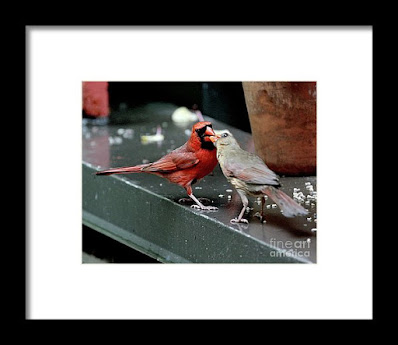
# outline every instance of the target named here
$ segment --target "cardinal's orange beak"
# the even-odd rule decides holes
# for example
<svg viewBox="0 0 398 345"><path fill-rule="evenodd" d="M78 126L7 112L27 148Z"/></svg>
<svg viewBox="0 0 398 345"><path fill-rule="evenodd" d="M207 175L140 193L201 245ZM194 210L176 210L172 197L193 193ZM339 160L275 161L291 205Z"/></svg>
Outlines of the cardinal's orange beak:
<svg viewBox="0 0 398 345"><path fill-rule="evenodd" d="M206 130L204 134L210 136L215 136L215 132L214 131L211 127L208 126L207 125Z"/></svg>

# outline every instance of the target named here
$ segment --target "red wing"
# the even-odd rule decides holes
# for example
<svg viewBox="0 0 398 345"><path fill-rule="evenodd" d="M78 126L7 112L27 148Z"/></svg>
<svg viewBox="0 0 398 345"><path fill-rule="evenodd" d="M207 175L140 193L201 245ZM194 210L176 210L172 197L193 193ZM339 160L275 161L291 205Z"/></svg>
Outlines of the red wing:
<svg viewBox="0 0 398 345"><path fill-rule="evenodd" d="M142 170L142 171L155 172L171 172L175 171L189 168L194 166L199 163L199 160L194 153L190 152L178 153L171 152L171 153L163 157Z"/></svg>

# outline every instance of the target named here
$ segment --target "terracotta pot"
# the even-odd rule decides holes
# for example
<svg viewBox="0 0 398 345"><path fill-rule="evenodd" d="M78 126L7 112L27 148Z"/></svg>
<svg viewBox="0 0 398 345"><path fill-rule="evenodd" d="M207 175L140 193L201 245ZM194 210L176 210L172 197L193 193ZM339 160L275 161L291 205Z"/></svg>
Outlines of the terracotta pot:
<svg viewBox="0 0 398 345"><path fill-rule="evenodd" d="M269 168L282 175L316 175L316 82L243 82L243 86L256 153L265 161Z"/></svg>

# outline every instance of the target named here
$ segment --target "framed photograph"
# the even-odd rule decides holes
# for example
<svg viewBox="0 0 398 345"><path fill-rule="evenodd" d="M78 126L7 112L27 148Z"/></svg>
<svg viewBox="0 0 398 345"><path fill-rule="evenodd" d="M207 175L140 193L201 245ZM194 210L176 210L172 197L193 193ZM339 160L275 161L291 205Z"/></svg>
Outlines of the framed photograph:
<svg viewBox="0 0 398 345"><path fill-rule="evenodd" d="M26 30L28 172L27 267L26 319L372 319L372 196L368 194L372 184L372 106L373 26L329 27L266 26L246 27L54 27L28 26Z"/></svg>

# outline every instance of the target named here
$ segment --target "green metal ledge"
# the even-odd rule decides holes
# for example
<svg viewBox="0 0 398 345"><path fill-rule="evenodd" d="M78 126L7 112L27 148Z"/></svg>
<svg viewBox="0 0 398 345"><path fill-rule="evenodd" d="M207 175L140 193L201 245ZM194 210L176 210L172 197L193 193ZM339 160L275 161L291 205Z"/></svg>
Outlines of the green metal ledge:
<svg viewBox="0 0 398 345"><path fill-rule="evenodd" d="M148 161L154 161L186 141L192 124L177 125L167 119L161 121L157 121L101 126L83 126L83 161L82 165L83 195L83 223L88 226L122 243L162 262L177 263L316 263L316 199L306 200L305 206L311 212L307 217L285 218L277 207L273 207L272 201L268 200L266 211L266 224L261 224L255 213L261 208L255 199L251 199L250 210L246 216L250 224L230 224L230 219L235 217L241 209L240 199L236 192L223 176L219 166L192 189L197 197L209 198L219 211L198 211L177 201L187 196L182 188L156 176L141 174L98 176L94 173L104 168L139 164ZM292 196L295 187L308 196L308 184L316 190L316 177L281 177L284 192ZM229 129L247 151L254 148L250 134L228 126L206 116L205 118L213 122L214 129ZM162 126L165 137L162 143L141 144L140 136L154 133L158 124Z"/></svg>

